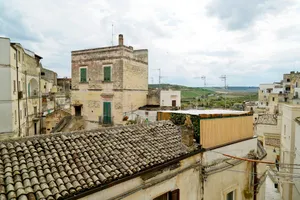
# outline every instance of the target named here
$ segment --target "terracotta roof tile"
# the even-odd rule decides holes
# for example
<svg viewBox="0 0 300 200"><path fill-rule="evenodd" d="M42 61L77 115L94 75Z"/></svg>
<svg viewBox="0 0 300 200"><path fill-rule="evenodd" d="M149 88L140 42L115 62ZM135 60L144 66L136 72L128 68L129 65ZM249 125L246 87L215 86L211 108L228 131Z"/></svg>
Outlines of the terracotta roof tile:
<svg viewBox="0 0 300 200"><path fill-rule="evenodd" d="M0 199L27 199L31 200L40 199L56 199L78 194L89 189L106 184L110 182L135 173L155 165L160 164L186 153L182 148L180 132L176 126L169 122L159 122L153 125L143 126L137 125L125 127L117 127L81 132L57 134L0 142Z"/></svg>

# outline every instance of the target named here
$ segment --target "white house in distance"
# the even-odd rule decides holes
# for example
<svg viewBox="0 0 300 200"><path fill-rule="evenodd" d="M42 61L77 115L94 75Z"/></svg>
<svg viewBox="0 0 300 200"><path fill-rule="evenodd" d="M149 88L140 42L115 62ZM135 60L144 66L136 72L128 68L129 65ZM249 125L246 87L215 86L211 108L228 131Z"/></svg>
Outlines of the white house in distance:
<svg viewBox="0 0 300 200"><path fill-rule="evenodd" d="M165 90L161 90L160 93L160 106L163 107L181 107L181 91Z"/></svg>

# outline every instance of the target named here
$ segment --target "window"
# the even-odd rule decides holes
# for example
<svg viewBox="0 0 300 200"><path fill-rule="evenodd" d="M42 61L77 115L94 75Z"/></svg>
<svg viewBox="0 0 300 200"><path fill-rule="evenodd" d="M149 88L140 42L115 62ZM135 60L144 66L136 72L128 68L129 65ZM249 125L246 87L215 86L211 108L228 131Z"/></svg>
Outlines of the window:
<svg viewBox="0 0 300 200"><path fill-rule="evenodd" d="M153 199L154 200L179 200L180 198L180 192L178 188L177 190L176 190L169 192L168 192Z"/></svg>
<svg viewBox="0 0 300 200"><path fill-rule="evenodd" d="M26 107L24 105L24 117L26 117Z"/></svg>
<svg viewBox="0 0 300 200"><path fill-rule="evenodd" d="M14 79L13 84L13 91L15 94L16 90L16 81Z"/></svg>
<svg viewBox="0 0 300 200"><path fill-rule="evenodd" d="M20 57L21 59L20 55L20 51L18 51L18 60L20 63Z"/></svg>
<svg viewBox="0 0 300 200"><path fill-rule="evenodd" d="M104 81L109 81L107 82L111 81L111 67L109 66L105 66L104 69Z"/></svg>
<svg viewBox="0 0 300 200"><path fill-rule="evenodd" d="M227 200L235 200L235 193L236 192L232 191L228 193L227 192L226 199Z"/></svg>
<svg viewBox="0 0 300 200"><path fill-rule="evenodd" d="M87 82L87 68L80 68L80 82Z"/></svg>
<svg viewBox="0 0 300 200"><path fill-rule="evenodd" d="M37 116L37 108L38 107L34 106L34 115Z"/></svg>
<svg viewBox="0 0 300 200"><path fill-rule="evenodd" d="M24 53L22 53L22 59L24 62Z"/></svg>
<svg viewBox="0 0 300 200"><path fill-rule="evenodd" d="M273 96L272 101L275 101L275 97L274 98Z"/></svg>
<svg viewBox="0 0 300 200"><path fill-rule="evenodd" d="M290 82L290 80L291 79L287 78L287 82Z"/></svg>
<svg viewBox="0 0 300 200"><path fill-rule="evenodd" d="M17 111L15 109L14 113L15 117L15 125L17 122Z"/></svg>
<svg viewBox="0 0 300 200"><path fill-rule="evenodd" d="M14 53L14 58L16 61L16 53Z"/></svg>

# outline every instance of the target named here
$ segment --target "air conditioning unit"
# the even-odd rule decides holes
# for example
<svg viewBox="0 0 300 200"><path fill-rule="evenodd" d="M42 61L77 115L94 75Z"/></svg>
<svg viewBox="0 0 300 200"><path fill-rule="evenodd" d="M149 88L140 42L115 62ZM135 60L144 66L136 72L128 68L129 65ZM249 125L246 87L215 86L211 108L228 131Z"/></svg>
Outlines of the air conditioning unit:
<svg viewBox="0 0 300 200"><path fill-rule="evenodd" d="M23 97L23 93L24 92L20 91L18 93L18 99L22 99Z"/></svg>

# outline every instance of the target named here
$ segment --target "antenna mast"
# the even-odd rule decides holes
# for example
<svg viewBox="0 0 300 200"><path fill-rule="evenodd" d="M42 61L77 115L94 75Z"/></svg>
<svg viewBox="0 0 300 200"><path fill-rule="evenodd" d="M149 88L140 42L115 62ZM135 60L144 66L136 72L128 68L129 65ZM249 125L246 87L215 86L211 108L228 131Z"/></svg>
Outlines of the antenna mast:
<svg viewBox="0 0 300 200"><path fill-rule="evenodd" d="M227 87L226 82L227 78L226 75L223 75L220 77L223 82L224 80L224 85L225 93L224 97L225 97L224 99L225 103L225 109L226 109L226 89Z"/></svg>
<svg viewBox="0 0 300 200"><path fill-rule="evenodd" d="M113 34L114 36L113 31L113 22L112 25L112 36L111 43L113 47Z"/></svg>
<svg viewBox="0 0 300 200"><path fill-rule="evenodd" d="M204 80L204 87L206 87L206 76L201 76L201 79Z"/></svg>
<svg viewBox="0 0 300 200"><path fill-rule="evenodd" d="M223 82L224 80L224 89L228 88L227 87L227 83L226 82L227 78L226 75L223 75L220 77Z"/></svg>

